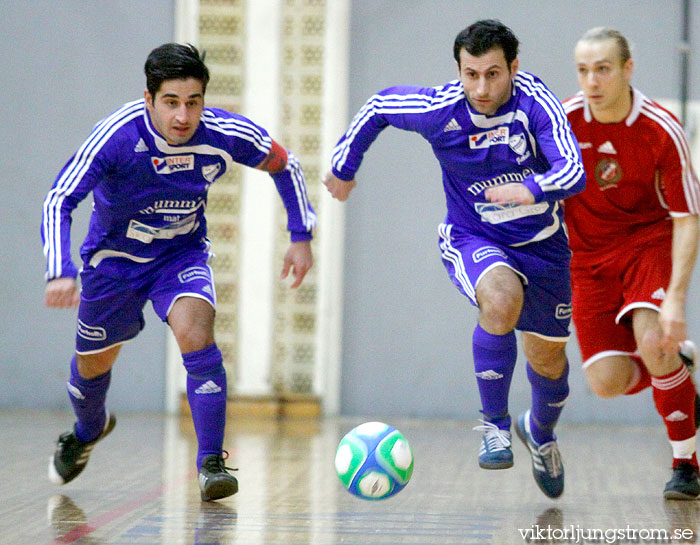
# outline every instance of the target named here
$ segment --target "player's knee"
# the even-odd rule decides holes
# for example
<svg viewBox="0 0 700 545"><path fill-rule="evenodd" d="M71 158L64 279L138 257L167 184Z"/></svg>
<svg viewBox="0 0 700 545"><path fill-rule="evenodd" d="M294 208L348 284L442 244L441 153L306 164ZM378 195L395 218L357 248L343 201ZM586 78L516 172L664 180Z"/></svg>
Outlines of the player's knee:
<svg viewBox="0 0 700 545"><path fill-rule="evenodd" d="M656 366L656 364L661 362L663 355L661 330L654 328L643 332L638 341L638 347L644 361L652 372Z"/></svg>
<svg viewBox="0 0 700 545"><path fill-rule="evenodd" d="M612 374L604 371L602 372L596 372L587 370L586 375L590 388L595 395L601 398L607 399L616 397L625 393L627 385L626 381L623 383L619 378Z"/></svg>
<svg viewBox="0 0 700 545"><path fill-rule="evenodd" d="M119 346L101 352L90 354L76 354L76 360L78 371L81 377L88 379L92 379L105 374L110 371L113 365L119 351Z"/></svg>
<svg viewBox="0 0 700 545"><path fill-rule="evenodd" d="M507 293L492 293L484 301L480 302L480 321L487 326L486 328L490 333L503 335L513 330L519 318L521 307L521 300Z"/></svg>
<svg viewBox="0 0 700 545"><path fill-rule="evenodd" d="M209 319L208 316L186 316L185 319L181 318L176 322L170 324L178 344L182 353L195 352L201 350L214 343L214 334L213 319Z"/></svg>

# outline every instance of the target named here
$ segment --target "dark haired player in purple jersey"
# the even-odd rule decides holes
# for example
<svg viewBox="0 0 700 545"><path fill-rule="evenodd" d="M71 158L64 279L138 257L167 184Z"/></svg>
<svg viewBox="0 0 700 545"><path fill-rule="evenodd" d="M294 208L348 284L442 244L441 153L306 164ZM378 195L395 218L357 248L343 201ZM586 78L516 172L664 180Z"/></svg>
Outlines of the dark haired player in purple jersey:
<svg viewBox="0 0 700 545"><path fill-rule="evenodd" d="M149 299L159 317L171 327L181 351L187 375L187 392L198 442L197 464L202 501L211 501L237 493L237 480L226 471L222 449L226 414L226 375L214 337L215 294L204 214L209 186L236 163L270 172L287 212L291 243L283 261L282 277L294 273L293 287L299 286L313 261L310 243L316 216L308 200L303 173L297 159L274 141L263 128L240 115L203 106L209 75L203 56L192 45L166 44L151 51L145 65L147 88L142 99L125 105L97 124L91 134L60 172L44 202L42 229L43 246L47 261L46 305L59 308L78 306L76 353L72 360L68 391L77 419L73 430L61 435L49 466L49 478L58 485L73 480L84 468L94 445L112 431L117 419L104 408L111 370L122 344L135 337L144 326L142 309ZM88 234L81 248L81 292L76 287L77 268L70 259L70 227L72 210L92 191L94 202Z"/></svg>
<svg viewBox="0 0 700 545"><path fill-rule="evenodd" d="M518 41L510 29L494 19L476 22L458 34L453 47L459 79L435 88L400 86L381 91L367 100L333 150L332 169L323 180L332 196L344 202L355 185L354 177L368 148L381 131L389 125L421 134L431 145L441 167L448 214L439 228L439 241L443 262L454 284L479 310L479 321L472 338L475 369L483 410L483 437L478 464L485 469L503 469L513 466L508 395L517 355L516 329L520 329L532 391L532 407L519 416L515 429L531 453L534 477L541 490L552 499L561 496L564 485L564 470L553 430L568 395L568 364L565 352L571 313L570 254L560 201L585 189L585 177L580 152L560 102L536 76L518 70Z"/></svg>

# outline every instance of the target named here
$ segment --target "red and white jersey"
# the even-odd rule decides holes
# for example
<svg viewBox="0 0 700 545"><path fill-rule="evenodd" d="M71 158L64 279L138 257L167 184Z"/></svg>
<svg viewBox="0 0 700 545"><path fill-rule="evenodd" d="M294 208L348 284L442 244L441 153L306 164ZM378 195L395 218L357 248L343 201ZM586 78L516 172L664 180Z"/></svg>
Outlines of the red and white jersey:
<svg viewBox="0 0 700 545"><path fill-rule="evenodd" d="M584 191L566 200L565 217L575 261L585 257L583 253L595 258L588 252L603 253L659 237L671 236L672 226L671 218L700 213L700 185L692 167L688 142L681 125L672 114L634 88L632 106L627 118L621 122L606 124L595 121L582 91L564 102L564 107L581 150L588 183Z"/></svg>

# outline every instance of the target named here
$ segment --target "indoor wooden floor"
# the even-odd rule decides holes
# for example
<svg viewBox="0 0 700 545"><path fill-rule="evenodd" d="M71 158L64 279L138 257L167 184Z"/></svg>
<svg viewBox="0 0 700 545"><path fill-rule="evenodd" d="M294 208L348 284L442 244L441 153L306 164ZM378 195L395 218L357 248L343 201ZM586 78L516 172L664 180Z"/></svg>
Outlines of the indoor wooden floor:
<svg viewBox="0 0 700 545"><path fill-rule="evenodd" d="M236 496L214 503L201 503L193 469L195 446L192 427L186 419L156 416L120 415L115 431L97 446L84 473L76 481L58 488L47 480L47 462L58 434L68 429L72 421L69 413L0 412L0 545L78 544L82 545L279 544L290 545L451 544L592 543L693 543L700 518L700 502L664 502L661 492L670 475L669 450L662 429L561 425L558 435L567 473L565 495L555 502L542 495L532 479L529 456L518 441L514 447L516 466L504 471L479 470L476 459L481 434L471 431L472 423L444 421L391 421L411 442L416 459L412 481L398 496L379 502L360 501L343 490L334 472L334 454L339 438L363 419L328 419L320 421L263 421L229 422L225 446L231 453L230 464L239 468L240 491ZM607 532L602 540L586 541L595 530ZM666 542L650 539L668 531ZM630 541L630 531L642 532ZM528 541L526 532L538 531Z"/></svg>

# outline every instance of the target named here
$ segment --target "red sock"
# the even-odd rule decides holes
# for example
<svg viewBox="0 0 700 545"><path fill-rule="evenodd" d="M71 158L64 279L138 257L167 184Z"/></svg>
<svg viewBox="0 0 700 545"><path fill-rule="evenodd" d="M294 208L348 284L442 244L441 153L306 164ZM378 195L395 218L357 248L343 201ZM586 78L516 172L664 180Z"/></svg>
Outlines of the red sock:
<svg viewBox="0 0 700 545"><path fill-rule="evenodd" d="M631 384L625 392L624 395L633 395L651 386L651 376L643 362L639 356L634 355L630 357L631 362L636 365L635 375L632 380Z"/></svg>
<svg viewBox="0 0 700 545"><path fill-rule="evenodd" d="M683 462L689 462L697 467L697 460L695 454L695 440L694 403L696 392L686 365L681 365L678 369L664 376L651 378L653 389L653 397L657 410L664 420L674 454L674 467Z"/></svg>

